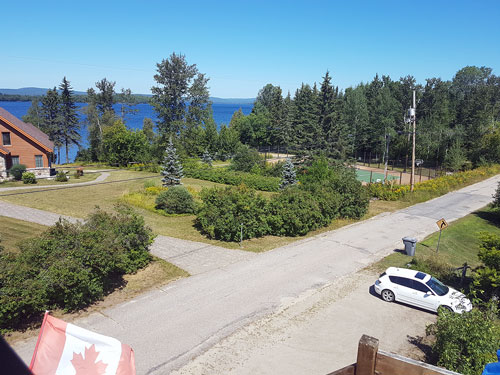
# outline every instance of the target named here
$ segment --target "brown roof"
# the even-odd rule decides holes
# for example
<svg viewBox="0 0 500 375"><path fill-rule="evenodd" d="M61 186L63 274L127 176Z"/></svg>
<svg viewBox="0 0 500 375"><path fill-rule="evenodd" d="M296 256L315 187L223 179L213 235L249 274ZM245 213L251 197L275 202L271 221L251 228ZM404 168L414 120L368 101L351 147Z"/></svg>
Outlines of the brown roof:
<svg viewBox="0 0 500 375"><path fill-rule="evenodd" d="M52 141L50 141L48 135L43 132L39 129L30 123L26 123L20 120L4 109L0 107L0 119L5 121L8 124L12 126L36 143L38 144L48 151L52 153L54 149L54 145Z"/></svg>
<svg viewBox="0 0 500 375"><path fill-rule="evenodd" d="M2 154L7 155L11 152L9 150L0 145L0 153Z"/></svg>

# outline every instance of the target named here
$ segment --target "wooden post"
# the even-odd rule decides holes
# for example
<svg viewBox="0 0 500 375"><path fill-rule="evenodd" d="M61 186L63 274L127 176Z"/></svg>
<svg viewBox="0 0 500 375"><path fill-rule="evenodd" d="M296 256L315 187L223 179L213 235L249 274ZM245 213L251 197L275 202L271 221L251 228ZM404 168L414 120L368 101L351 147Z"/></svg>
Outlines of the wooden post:
<svg viewBox="0 0 500 375"><path fill-rule="evenodd" d="M401 170L400 175L400 179L399 184L402 185L402 176L403 172Z"/></svg>
<svg viewBox="0 0 500 375"><path fill-rule="evenodd" d="M357 360L356 369L356 375L375 375L375 367L379 341L371 336L363 335L360 340L358 346Z"/></svg>
<svg viewBox="0 0 500 375"><path fill-rule="evenodd" d="M370 185L372 182L372 177L373 171L370 171Z"/></svg>
<svg viewBox="0 0 500 375"><path fill-rule="evenodd" d="M420 167L419 180L419 182L421 182L422 172L422 167Z"/></svg>

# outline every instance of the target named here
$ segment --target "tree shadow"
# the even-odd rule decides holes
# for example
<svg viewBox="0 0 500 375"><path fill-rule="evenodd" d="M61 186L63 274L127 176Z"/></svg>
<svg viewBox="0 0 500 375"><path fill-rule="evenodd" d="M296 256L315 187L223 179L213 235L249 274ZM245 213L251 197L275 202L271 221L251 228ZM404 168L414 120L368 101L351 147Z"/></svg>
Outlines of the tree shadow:
<svg viewBox="0 0 500 375"><path fill-rule="evenodd" d="M436 355L433 353L432 348L430 344L426 342L425 338L421 336L413 336L407 335L407 339L410 344L414 346L421 351L424 355L424 362L432 364L436 364L437 360Z"/></svg>
<svg viewBox="0 0 500 375"><path fill-rule="evenodd" d="M492 224L498 227L500 227L500 211L498 210L483 210L475 212L472 214L482 219L487 221Z"/></svg>

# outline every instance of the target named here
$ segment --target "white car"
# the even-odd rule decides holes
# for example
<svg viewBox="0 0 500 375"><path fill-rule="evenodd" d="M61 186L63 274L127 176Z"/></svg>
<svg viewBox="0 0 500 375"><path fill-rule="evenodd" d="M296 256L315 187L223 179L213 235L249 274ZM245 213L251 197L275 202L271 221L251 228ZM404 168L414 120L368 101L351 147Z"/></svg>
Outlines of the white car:
<svg viewBox="0 0 500 375"><path fill-rule="evenodd" d="M425 273L414 270L393 267L389 267L379 278L374 285L375 292L380 295L383 300L389 302L397 301L401 302L436 312L440 308L444 308L454 312L461 313L472 310L472 305L469 299L463 294L443 284L435 278Z"/></svg>

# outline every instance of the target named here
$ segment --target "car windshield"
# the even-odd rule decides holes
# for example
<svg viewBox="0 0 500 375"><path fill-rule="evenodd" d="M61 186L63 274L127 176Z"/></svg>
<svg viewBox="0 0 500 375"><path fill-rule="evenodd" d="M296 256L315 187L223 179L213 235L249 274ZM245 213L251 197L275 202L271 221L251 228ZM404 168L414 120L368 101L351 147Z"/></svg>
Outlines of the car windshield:
<svg viewBox="0 0 500 375"><path fill-rule="evenodd" d="M425 284L428 286L439 296L443 296L447 294L449 290L449 288L433 277L431 277L431 279Z"/></svg>

